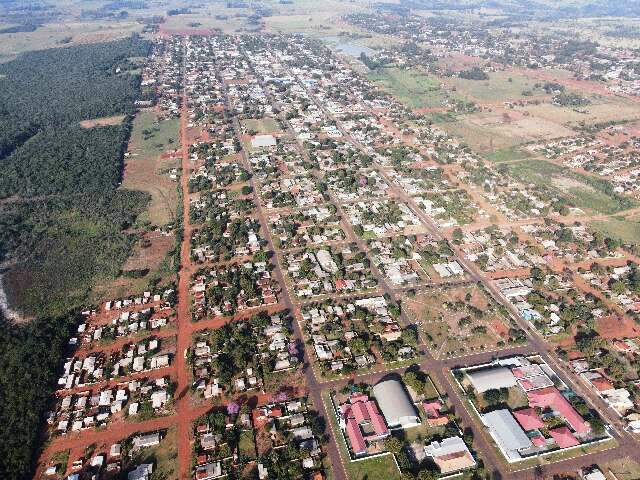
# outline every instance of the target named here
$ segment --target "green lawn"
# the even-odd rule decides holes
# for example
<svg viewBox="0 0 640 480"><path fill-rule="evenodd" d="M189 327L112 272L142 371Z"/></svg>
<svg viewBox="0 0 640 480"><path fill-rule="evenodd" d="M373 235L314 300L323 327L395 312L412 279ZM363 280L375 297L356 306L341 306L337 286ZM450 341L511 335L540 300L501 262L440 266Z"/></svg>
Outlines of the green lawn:
<svg viewBox="0 0 640 480"><path fill-rule="evenodd" d="M347 473L350 480L375 480L379 479L392 480L399 480L402 478L400 473L393 460L392 455L386 455L381 457L353 462L347 467Z"/></svg>
<svg viewBox="0 0 640 480"><path fill-rule="evenodd" d="M429 377L428 376L428 380L425 385L424 392L425 398L428 400L436 398L439 398L439 393L431 378Z"/></svg>
<svg viewBox="0 0 640 480"><path fill-rule="evenodd" d="M149 448L142 449L133 455L127 465L125 465L125 470L129 470L142 463L154 463L154 478L166 480L177 480L178 476L177 467L177 454L176 435L175 426L167 430L166 435L157 446Z"/></svg>
<svg viewBox="0 0 640 480"><path fill-rule="evenodd" d="M242 120L241 123L248 131L254 131L260 134L264 134L282 131L275 119L269 117L261 119L250 119Z"/></svg>
<svg viewBox="0 0 640 480"><path fill-rule="evenodd" d="M509 148L499 149L487 152L482 153L482 156L491 162L498 163L525 159L531 156L526 152L518 149L514 147Z"/></svg>
<svg viewBox="0 0 640 480"><path fill-rule="evenodd" d="M380 86L399 101L409 107L414 109L427 108L435 108L442 107L449 94L440 87L439 83L436 79L414 70L407 70L393 67L391 68L383 68L368 74L368 78Z"/></svg>
<svg viewBox="0 0 640 480"><path fill-rule="evenodd" d="M239 451L241 456L246 457L252 459L256 459L256 448L253 433L252 431L242 431L240 435L239 446Z"/></svg>
<svg viewBox="0 0 640 480"><path fill-rule="evenodd" d="M167 174L168 170L179 165L179 160L173 159L162 159L161 154L166 151L179 148L179 119L159 120L154 112L142 111L134 119L131 137L129 145L131 156L125 159L125 169L123 183L123 188L145 191L151 195L152 200L146 213L141 217L141 221L147 220L155 225L165 225L175 221L176 209L178 203L177 192L177 183L171 180Z"/></svg>

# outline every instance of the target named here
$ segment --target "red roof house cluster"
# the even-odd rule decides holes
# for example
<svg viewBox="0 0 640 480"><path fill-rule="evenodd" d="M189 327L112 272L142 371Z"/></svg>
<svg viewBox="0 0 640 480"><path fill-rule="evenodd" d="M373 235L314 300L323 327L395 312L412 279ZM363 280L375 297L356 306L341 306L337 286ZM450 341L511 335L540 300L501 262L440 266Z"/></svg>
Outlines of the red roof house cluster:
<svg viewBox="0 0 640 480"><path fill-rule="evenodd" d="M590 426L565 398L557 388L553 387L548 387L541 389L527 392L530 407L549 408L556 412L566 420L575 432L583 434L590 432Z"/></svg>
<svg viewBox="0 0 640 480"><path fill-rule="evenodd" d="M384 418L379 412L376 403L368 398L368 396L360 394L355 394L350 397L349 402L340 406L343 421L346 423L346 432L350 442L352 450L355 456L360 456L367 453L367 443L385 438L389 435L389 430L385 422Z"/></svg>

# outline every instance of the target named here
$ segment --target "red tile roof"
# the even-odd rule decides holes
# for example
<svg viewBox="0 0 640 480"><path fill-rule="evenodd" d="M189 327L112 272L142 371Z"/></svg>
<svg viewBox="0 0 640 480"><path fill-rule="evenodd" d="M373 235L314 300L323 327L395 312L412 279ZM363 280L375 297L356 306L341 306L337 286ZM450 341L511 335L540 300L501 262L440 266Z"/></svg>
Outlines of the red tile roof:
<svg viewBox="0 0 640 480"><path fill-rule="evenodd" d="M388 433L388 428L383 417L379 412L376 403L368 398L366 395L356 394L350 398L349 403L341 404L340 409L346 422L346 433L349 438L353 452L357 454L366 452L366 442L360 425L370 423L373 428L374 433L366 438L377 438L386 436Z"/></svg>
<svg viewBox="0 0 640 480"><path fill-rule="evenodd" d="M562 448L567 448L579 445L580 443L566 426L565 426L554 429L550 430L549 429L549 433L561 449Z"/></svg>
<svg viewBox="0 0 640 480"><path fill-rule="evenodd" d="M564 418L577 433L586 433L590 431L590 426L573 407L566 399L556 387L549 387L541 389L527 392L530 407L550 408L556 412Z"/></svg>
<svg viewBox="0 0 640 480"><path fill-rule="evenodd" d="M614 389L614 387L609 381L602 377L598 378L596 378L592 380L591 381L592 384L597 390L601 392Z"/></svg>
<svg viewBox="0 0 640 480"><path fill-rule="evenodd" d="M346 426L346 430L351 446L352 450L355 454L362 453L366 452L366 444L365 442L358 424L356 420L352 418L348 418Z"/></svg>
<svg viewBox="0 0 640 480"><path fill-rule="evenodd" d="M544 423L533 408L525 408L520 410L514 411L512 413L515 418L525 431L535 430L543 427Z"/></svg>
<svg viewBox="0 0 640 480"><path fill-rule="evenodd" d="M542 447L545 446L546 442L544 437L541 435L537 435L533 437L532 436L531 441L534 445L538 447Z"/></svg>

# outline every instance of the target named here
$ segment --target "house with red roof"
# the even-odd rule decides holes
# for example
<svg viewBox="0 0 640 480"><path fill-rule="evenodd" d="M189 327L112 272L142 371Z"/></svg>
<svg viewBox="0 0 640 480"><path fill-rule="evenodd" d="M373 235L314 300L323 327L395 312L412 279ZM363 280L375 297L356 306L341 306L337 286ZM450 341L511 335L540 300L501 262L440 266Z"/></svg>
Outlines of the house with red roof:
<svg viewBox="0 0 640 480"><path fill-rule="evenodd" d="M611 382L610 382L605 378L601 376L599 377L591 379L591 383L597 391L602 393L603 392L614 390L615 388Z"/></svg>
<svg viewBox="0 0 640 480"><path fill-rule="evenodd" d="M549 433L554 440L558 445L561 449L573 447L579 445L580 443L569 429L568 427L564 426L549 430Z"/></svg>
<svg viewBox="0 0 640 480"><path fill-rule="evenodd" d="M542 428L544 427L544 422L540 418L534 408L525 408L520 410L514 411L512 413L516 420L525 431L530 431Z"/></svg>
<svg viewBox="0 0 640 480"><path fill-rule="evenodd" d="M340 406L341 417L340 421L341 427L346 433L353 453L355 457L367 456L369 444L388 437L390 433L383 416L381 415L375 402L369 399L367 395L359 394L355 394L350 397L348 402Z"/></svg>
<svg viewBox="0 0 640 480"><path fill-rule="evenodd" d="M427 424L430 426L440 426L448 424L449 421L447 415L442 415L440 411L442 407L442 403L437 399L433 399L435 400L423 401L422 406L426 415Z"/></svg>
<svg viewBox="0 0 640 480"><path fill-rule="evenodd" d="M548 387L542 389L534 390L527 392L530 407L536 407L544 409L549 408L566 420L574 431L581 434L587 433L591 430L590 426L574 408L556 387Z"/></svg>

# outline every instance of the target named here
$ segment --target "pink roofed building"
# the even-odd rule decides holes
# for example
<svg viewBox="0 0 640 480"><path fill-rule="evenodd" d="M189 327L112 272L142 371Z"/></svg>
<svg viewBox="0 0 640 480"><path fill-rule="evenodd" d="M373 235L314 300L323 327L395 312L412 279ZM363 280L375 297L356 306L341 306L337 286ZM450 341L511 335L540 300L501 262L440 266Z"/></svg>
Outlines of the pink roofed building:
<svg viewBox="0 0 640 480"><path fill-rule="evenodd" d="M541 448L546 446L546 439L540 434L534 436L530 439L533 444L537 447Z"/></svg>
<svg viewBox="0 0 640 480"><path fill-rule="evenodd" d="M520 410L515 411L511 412L517 421L525 431L529 431L538 429L544 427L544 424L536 412L534 408L525 408Z"/></svg>
<svg viewBox="0 0 640 480"><path fill-rule="evenodd" d="M587 433L591 430L589 423L582 418L582 417L567 400L556 387L548 387L542 389L534 390L527 392L530 407L550 408L565 419L575 432L582 434Z"/></svg>
<svg viewBox="0 0 640 480"><path fill-rule="evenodd" d="M376 403L368 398L368 396L360 394L355 394L350 397L349 402L341 405L340 408L342 416L343 427L349 440L354 456L362 456L368 454L368 443L383 439L389 436L389 430L385 422L384 417L380 414Z"/></svg>
<svg viewBox="0 0 640 480"><path fill-rule="evenodd" d="M580 445L580 443L573 434L566 426L562 426L548 431L549 433L554 440L560 448L568 448Z"/></svg>
<svg viewBox="0 0 640 480"><path fill-rule="evenodd" d="M447 416L440 413L442 406L441 402L438 399L434 400L424 401L422 405L425 412L428 425L433 426L439 426L446 425L449 421Z"/></svg>

